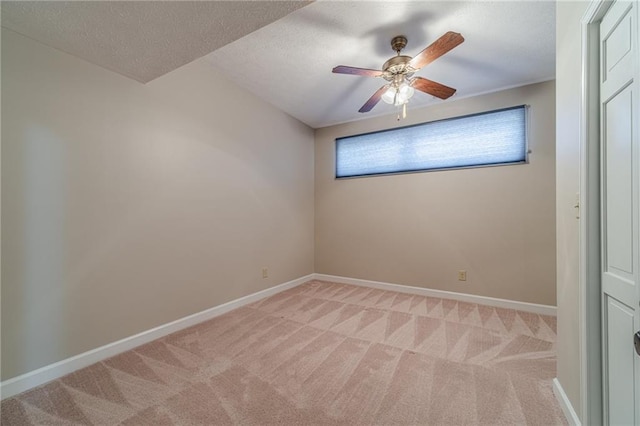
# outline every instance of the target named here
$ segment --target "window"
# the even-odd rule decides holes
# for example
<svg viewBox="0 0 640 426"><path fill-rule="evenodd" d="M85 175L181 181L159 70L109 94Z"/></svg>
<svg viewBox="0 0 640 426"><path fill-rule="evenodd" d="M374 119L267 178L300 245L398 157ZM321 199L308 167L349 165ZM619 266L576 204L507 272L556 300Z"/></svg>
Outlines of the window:
<svg viewBox="0 0 640 426"><path fill-rule="evenodd" d="M481 166L527 163L527 106L516 107L426 123L405 127L336 139L336 177L338 178Z"/></svg>

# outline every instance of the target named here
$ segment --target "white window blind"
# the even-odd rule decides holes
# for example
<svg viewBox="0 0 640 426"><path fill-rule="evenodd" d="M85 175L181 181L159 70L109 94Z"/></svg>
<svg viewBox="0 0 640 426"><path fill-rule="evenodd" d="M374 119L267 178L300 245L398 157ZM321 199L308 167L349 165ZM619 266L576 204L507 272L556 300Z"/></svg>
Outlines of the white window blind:
<svg viewBox="0 0 640 426"><path fill-rule="evenodd" d="M426 123L417 125L336 139L336 178L408 172L504 164L523 163L527 162L527 116L526 105L511 108Z"/></svg>

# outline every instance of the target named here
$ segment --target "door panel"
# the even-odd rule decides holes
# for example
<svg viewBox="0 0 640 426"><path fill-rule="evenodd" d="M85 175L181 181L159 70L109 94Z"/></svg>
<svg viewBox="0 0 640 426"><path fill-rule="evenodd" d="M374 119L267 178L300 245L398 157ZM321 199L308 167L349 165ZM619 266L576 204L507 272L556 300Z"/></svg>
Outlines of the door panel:
<svg viewBox="0 0 640 426"><path fill-rule="evenodd" d="M627 279L632 278L633 270L633 262L632 233L628 231L632 229L633 210L632 208L633 198L632 171L632 122L631 118L633 90L628 86L603 105L605 128L604 146L605 160L604 170L606 174L605 190L606 208L605 226L607 238L605 248L605 273L619 275Z"/></svg>
<svg viewBox="0 0 640 426"><path fill-rule="evenodd" d="M605 54L605 62L607 71L611 71L619 62L631 52L631 39L632 27L631 16L627 14L616 28L604 42Z"/></svg>
<svg viewBox="0 0 640 426"><path fill-rule="evenodd" d="M608 320L605 332L608 336L607 343L610 348L624 348L620 350L610 350L609 355L609 360L606 373L610 390L609 421L611 425L634 425L634 381L634 376L629 374L626 367L634 364L635 351L633 345L629 345L629 336L633 336L635 330L634 325L634 310L610 297L606 297L607 304L605 309Z"/></svg>

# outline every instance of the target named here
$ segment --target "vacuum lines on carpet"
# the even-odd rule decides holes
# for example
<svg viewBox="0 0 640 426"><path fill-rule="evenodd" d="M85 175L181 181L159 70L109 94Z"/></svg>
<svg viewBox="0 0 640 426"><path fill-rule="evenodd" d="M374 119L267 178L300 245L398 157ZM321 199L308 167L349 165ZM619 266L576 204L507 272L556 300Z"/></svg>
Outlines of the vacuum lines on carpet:
<svg viewBox="0 0 640 426"><path fill-rule="evenodd" d="M567 424L552 392L552 380L556 374L556 317L443 299L320 281L312 281L155 341L83 369L1 402L1 425L266 425L270 424L293 425L393 425L542 425Z"/></svg>

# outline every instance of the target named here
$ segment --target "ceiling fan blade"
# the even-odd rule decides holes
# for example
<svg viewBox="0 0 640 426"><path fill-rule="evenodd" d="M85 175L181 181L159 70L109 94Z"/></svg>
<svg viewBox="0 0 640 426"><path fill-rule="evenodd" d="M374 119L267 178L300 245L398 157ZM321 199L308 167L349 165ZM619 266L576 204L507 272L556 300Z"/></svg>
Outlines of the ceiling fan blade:
<svg viewBox="0 0 640 426"><path fill-rule="evenodd" d="M367 101L359 110L360 114L361 113L369 112L380 100L383 94L387 89L389 85L384 85L373 94Z"/></svg>
<svg viewBox="0 0 640 426"><path fill-rule="evenodd" d="M420 77L415 77L413 80L411 85L416 89L441 99L446 99L453 95L457 90L439 83Z"/></svg>
<svg viewBox="0 0 640 426"><path fill-rule="evenodd" d="M440 38L430 45L409 61L409 65L416 70L417 70L432 62L457 46L463 42L464 42L464 38L461 34L449 31L442 36Z"/></svg>
<svg viewBox="0 0 640 426"><path fill-rule="evenodd" d="M383 75L383 71L379 70L368 69L360 68L345 66L340 65L333 68L332 72L335 73L347 74L363 76L372 77L379 77Z"/></svg>

